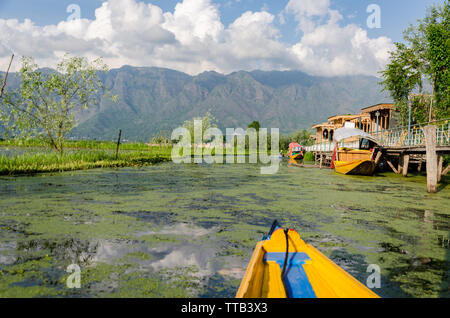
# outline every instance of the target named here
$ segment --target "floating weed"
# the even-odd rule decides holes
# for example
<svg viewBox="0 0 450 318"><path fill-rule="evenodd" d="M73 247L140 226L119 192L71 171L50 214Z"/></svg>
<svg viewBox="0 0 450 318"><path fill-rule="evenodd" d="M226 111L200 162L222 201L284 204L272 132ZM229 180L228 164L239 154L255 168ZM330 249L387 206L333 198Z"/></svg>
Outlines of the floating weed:
<svg viewBox="0 0 450 318"><path fill-rule="evenodd" d="M388 174L381 178L344 178L328 170L297 168L282 166L276 176L260 176L258 165L179 165L164 163L145 167L109 168L0 178L0 296L46 296L123 297L233 297L256 244L268 230L273 220L278 219L284 227L296 228L304 239L365 283L368 263L381 266L382 288L376 292L383 296L402 297L442 297L448 294L448 238L450 191L448 187L433 195L426 194L426 178L404 179ZM81 268L81 288L69 290L64 283L69 274L64 271L70 263L81 256L87 257Z"/></svg>

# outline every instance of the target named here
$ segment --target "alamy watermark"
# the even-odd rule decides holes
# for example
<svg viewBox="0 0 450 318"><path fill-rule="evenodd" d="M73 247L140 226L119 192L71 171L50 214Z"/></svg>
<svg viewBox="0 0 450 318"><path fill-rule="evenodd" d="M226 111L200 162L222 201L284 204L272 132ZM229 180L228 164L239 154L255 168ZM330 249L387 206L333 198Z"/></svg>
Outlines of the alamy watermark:
<svg viewBox="0 0 450 318"><path fill-rule="evenodd" d="M367 27L371 29L377 28L381 28L381 8L379 5L375 4L369 4L366 10L367 13L371 13L368 17L366 21Z"/></svg>
<svg viewBox="0 0 450 318"><path fill-rule="evenodd" d="M261 174L273 174L277 173L279 166L279 128L271 128L269 136L267 128L261 128L257 131L253 128L249 128L245 130L241 128L226 128L225 136L220 129L213 127L208 128L203 131L203 124L202 120L194 120L193 131L183 127L178 127L172 132L171 139L177 141L172 150L172 161L176 163L236 163L245 163L248 157L248 163L262 163ZM270 151L268 147L268 138L270 141ZM224 143L224 135L227 139Z"/></svg>
<svg viewBox="0 0 450 318"><path fill-rule="evenodd" d="M79 5L75 4L69 4L66 9L67 14L68 13L72 13L67 17L67 21L77 20L81 18L81 9Z"/></svg>
<svg viewBox="0 0 450 318"><path fill-rule="evenodd" d="M67 267L66 272L71 273L68 277L66 281L66 286L71 289L74 288L81 288L81 270L78 264L71 264Z"/></svg>
<svg viewBox="0 0 450 318"><path fill-rule="evenodd" d="M381 271L380 267L376 264L370 264L367 268L366 273L371 273L368 277L366 281L366 286L369 288L381 288Z"/></svg>

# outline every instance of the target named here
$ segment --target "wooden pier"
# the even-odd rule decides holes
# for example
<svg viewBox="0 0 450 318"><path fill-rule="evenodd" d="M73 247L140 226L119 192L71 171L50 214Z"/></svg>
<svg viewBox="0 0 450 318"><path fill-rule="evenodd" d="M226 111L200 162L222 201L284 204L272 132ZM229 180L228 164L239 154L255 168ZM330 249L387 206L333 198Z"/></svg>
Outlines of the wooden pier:
<svg viewBox="0 0 450 318"><path fill-rule="evenodd" d="M389 130L382 131L378 134L372 134L379 144L374 151L374 159L376 163L380 168L389 169L396 173L407 177L408 172L414 169L419 172L426 168L427 180L427 191L431 193L437 192L437 185L441 180L442 176L446 175L450 170L450 165L443 167L444 155L450 154L450 120L447 119L439 122L431 122L424 125L413 125L409 127L401 127ZM334 141L306 147L307 151L311 151L314 155L316 165L323 166L330 166L335 145ZM350 144L339 143L339 147L343 146L353 148L358 148L358 142L354 142Z"/></svg>

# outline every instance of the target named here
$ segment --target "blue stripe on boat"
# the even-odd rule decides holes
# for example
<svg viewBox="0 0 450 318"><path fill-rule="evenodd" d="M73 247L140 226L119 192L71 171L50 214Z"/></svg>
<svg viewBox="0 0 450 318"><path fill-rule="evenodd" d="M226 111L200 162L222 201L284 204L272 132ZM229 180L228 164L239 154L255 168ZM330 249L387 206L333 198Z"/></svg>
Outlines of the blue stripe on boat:
<svg viewBox="0 0 450 318"><path fill-rule="evenodd" d="M305 264L305 260L310 260L310 257L306 253L300 252L290 252L288 255L284 283L287 290L288 297L293 298L316 298L316 296L302 265ZM285 252L273 252L269 253L266 253L264 257L264 261L274 261L278 263L281 269L283 268L285 257Z"/></svg>

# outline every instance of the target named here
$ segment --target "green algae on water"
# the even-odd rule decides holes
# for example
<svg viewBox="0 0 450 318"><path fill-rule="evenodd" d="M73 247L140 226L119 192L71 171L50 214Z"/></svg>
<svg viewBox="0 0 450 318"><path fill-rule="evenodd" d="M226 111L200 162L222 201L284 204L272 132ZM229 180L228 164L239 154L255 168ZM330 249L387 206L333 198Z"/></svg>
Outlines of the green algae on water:
<svg viewBox="0 0 450 318"><path fill-rule="evenodd" d="M365 271L370 263L381 267L381 288L373 291L384 297L449 297L450 254L447 242L450 228L450 189L443 186L437 194L426 194L426 179L420 175L402 178L388 172L372 177L351 177L339 175L330 170L289 167L283 160L276 175L261 175L257 164L225 164L221 165L165 163L141 168L109 168L15 177L0 177L0 297L234 297L255 245L268 230L275 218L284 226L295 228L304 240L316 247L364 284L369 274ZM70 275L66 270L69 264L79 264L81 271L81 289L69 289L65 283Z"/></svg>

